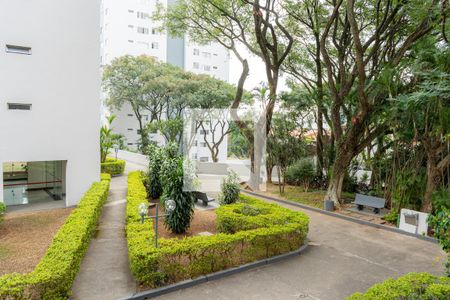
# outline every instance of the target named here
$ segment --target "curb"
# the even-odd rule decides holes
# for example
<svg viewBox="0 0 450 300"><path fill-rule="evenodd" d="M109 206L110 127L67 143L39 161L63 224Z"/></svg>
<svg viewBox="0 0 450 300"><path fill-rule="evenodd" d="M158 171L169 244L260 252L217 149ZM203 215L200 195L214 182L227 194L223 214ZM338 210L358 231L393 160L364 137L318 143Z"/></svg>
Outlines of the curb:
<svg viewBox="0 0 450 300"><path fill-rule="evenodd" d="M231 268L205 275L192 279L190 279L166 286L146 291L122 298L119 300L140 300L152 298L173 292L179 290L195 286L199 284L224 278L234 274L243 272L255 268L285 260L302 254L308 248L308 240L306 239L304 244L299 249L286 253L268 258Z"/></svg>
<svg viewBox="0 0 450 300"><path fill-rule="evenodd" d="M310 206L291 201L264 195L246 190L241 189L241 192L254 196L277 202L286 204L294 206L326 215L338 218L352 222L384 230L408 236L423 240L429 242L433 243L438 244L438 241L434 238L426 236L419 235L407 232L399 229L400 228L386 226L381 224L377 224L367 221L350 217L348 216L324 210Z"/></svg>

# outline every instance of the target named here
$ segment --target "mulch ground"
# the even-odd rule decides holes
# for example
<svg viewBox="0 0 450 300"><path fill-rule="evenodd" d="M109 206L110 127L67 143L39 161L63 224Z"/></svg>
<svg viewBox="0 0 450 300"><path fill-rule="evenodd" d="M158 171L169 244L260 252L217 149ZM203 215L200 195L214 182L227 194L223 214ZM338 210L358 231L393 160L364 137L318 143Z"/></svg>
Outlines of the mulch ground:
<svg viewBox="0 0 450 300"><path fill-rule="evenodd" d="M6 214L4 221L0 226L0 276L4 274L13 272L24 273L32 271L44 254L51 243L54 236L66 219L72 210L72 208L59 209L44 211L24 213L12 213Z"/></svg>
<svg viewBox="0 0 450 300"><path fill-rule="evenodd" d="M214 210L206 210L206 211L195 209L193 219L189 228L186 233L182 234L175 234L165 228L163 219L160 219L158 223L158 238L181 238L193 236L197 235L202 232L209 232L213 234L217 233L216 226L216 215ZM150 209L150 213L153 217L155 214L155 208ZM164 212L160 206L159 210L159 214L164 214Z"/></svg>

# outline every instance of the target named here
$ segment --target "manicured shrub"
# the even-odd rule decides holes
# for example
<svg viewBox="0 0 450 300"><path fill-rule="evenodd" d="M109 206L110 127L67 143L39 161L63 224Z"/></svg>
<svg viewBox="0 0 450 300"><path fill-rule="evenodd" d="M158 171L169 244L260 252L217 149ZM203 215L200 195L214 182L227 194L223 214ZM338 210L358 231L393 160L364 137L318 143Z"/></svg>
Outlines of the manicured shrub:
<svg viewBox="0 0 450 300"><path fill-rule="evenodd" d="M0 202L0 225L2 224L5 212L6 212L6 207L4 203L2 202Z"/></svg>
<svg viewBox="0 0 450 300"><path fill-rule="evenodd" d="M291 217L290 221L270 226L263 224L255 229L250 225L253 217L247 217L246 230L242 230L233 234L227 233L221 233L211 236L196 236L183 239L159 239L159 248L154 247L154 235L151 219L141 224L137 208L140 202L147 203L145 190L142 180L142 173L138 172L129 173L127 204L127 222L126 229L128 248L131 270L136 280L152 287L156 287L214 272L298 249L304 243L308 230L308 217L300 212L291 212L297 215ZM238 203L233 205L239 204L257 207L262 213L258 215L274 213L278 207L285 214L287 209L246 196L240 195L240 199L246 203ZM224 210L222 216L217 222L235 223L234 218L240 213L226 215L230 210ZM245 220L247 216L238 216Z"/></svg>
<svg viewBox="0 0 450 300"><path fill-rule="evenodd" d="M149 167L148 168L148 180L146 181L146 185L149 196L153 199L157 199L161 196L163 191L160 177L161 169L162 164L164 160L164 148L161 148L155 145L149 145L148 150Z"/></svg>
<svg viewBox="0 0 450 300"><path fill-rule="evenodd" d="M233 171L229 171L227 177L223 179L222 183L221 184L221 192L219 195L219 202L222 204L230 204L234 203L239 199L240 187L239 178L237 174Z"/></svg>
<svg viewBox="0 0 450 300"><path fill-rule="evenodd" d="M53 239L52 243L44 256L32 272L25 274L8 274L0 277L0 299L65 299L69 297L71 287L79 268L82 259L88 246L90 239L95 228L103 205L107 197L109 188L109 180L104 180L93 184L83 197L76 208L72 211L63 225Z"/></svg>
<svg viewBox="0 0 450 300"><path fill-rule="evenodd" d="M120 175L124 173L125 167L126 162L123 160L111 158L107 157L105 162L101 163L101 172L109 174L113 176L118 175Z"/></svg>
<svg viewBox="0 0 450 300"><path fill-rule="evenodd" d="M174 200L176 205L175 210L164 218L164 225L174 233L184 233L189 227L193 217L194 209L194 194L191 192L184 189L186 181L191 180L192 174L188 174L183 164L183 158L177 154L173 155L168 154L166 157L161 168L161 181L163 185L163 190L162 203L168 199Z"/></svg>
<svg viewBox="0 0 450 300"><path fill-rule="evenodd" d="M433 300L445 300L449 299L450 291L450 279L443 277L437 277L427 273L410 273L395 280L391 278L387 279L382 283L376 284L370 288L364 293L356 293L347 298L349 300L387 300L410 299Z"/></svg>
<svg viewBox="0 0 450 300"><path fill-rule="evenodd" d="M311 159L305 158L306 159L301 159L296 162L287 168L285 176L286 176L286 182L293 184L302 186L307 193L310 185L314 178L316 173L314 164Z"/></svg>
<svg viewBox="0 0 450 300"><path fill-rule="evenodd" d="M100 177L101 181L111 181L111 175L107 173L101 173Z"/></svg>

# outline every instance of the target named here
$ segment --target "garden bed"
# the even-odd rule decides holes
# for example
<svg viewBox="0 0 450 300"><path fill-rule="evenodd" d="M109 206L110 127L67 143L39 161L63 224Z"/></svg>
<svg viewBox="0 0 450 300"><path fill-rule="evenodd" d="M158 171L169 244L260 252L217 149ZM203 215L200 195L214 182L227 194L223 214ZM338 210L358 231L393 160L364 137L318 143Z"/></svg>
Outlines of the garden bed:
<svg viewBox="0 0 450 300"><path fill-rule="evenodd" d="M0 227L0 276L9 273L17 272L18 273L24 273L32 271L44 254L51 243L54 236L71 212L73 208L64 208L38 212L20 213L10 213L6 215L3 223Z"/></svg>
<svg viewBox="0 0 450 300"><path fill-rule="evenodd" d="M136 280L143 285L150 287L157 287L192 278L296 250L304 244L307 235L309 219L304 213L292 211L275 204L271 204L244 195L240 195L240 202L235 204L223 205L216 210L217 218L216 223L217 233L210 236L192 236L181 239L171 238L161 238L159 242L160 248L154 248L154 236L153 225L151 221L147 221L142 224L137 209L140 203L147 202L146 197L147 193L142 181L144 176L139 172L130 172L128 180L127 213L127 224L126 229L130 264L132 272Z"/></svg>
<svg viewBox="0 0 450 300"><path fill-rule="evenodd" d="M198 235L204 232L209 232L213 234L217 233L216 226L216 213L212 210L204 210L206 211L195 209L193 219L189 228L184 234L174 234L164 226L164 220L160 219L158 223L159 227L158 232L158 238L176 238L181 239L187 237ZM153 207L149 212L151 215L155 215L155 210ZM163 215L164 211L160 206L159 213Z"/></svg>

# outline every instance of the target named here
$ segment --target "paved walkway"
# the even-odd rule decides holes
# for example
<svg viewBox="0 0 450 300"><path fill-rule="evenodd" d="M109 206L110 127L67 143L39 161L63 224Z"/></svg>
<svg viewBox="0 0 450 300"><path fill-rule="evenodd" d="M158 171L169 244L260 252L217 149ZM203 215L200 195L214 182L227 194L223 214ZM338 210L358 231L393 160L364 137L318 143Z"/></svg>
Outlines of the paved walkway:
<svg viewBox="0 0 450 300"><path fill-rule="evenodd" d="M124 231L125 221L125 212L127 189L127 174L121 176L112 178L110 191L107 201L104 206L101 218L98 225L96 233L92 239L83 261L79 272L72 288L72 299L88 300L95 299L103 300L110 299L115 299L132 294L136 291L136 286L129 269L127 247Z"/></svg>
<svg viewBox="0 0 450 300"><path fill-rule="evenodd" d="M257 300L274 299L326 299L335 300L342 299L356 291L364 291L372 285L385 279L390 276L397 277L410 272L428 272L438 275L442 275L444 271L442 264L445 256L438 245L425 241L395 233L362 225L321 214L309 211L305 211L310 217L310 229L309 233L310 245L304 254L297 257L235 275L219 280L206 283L159 297L158 299L181 299L185 300L218 299L253 299ZM282 205L291 209L301 211L298 207L287 205Z"/></svg>

